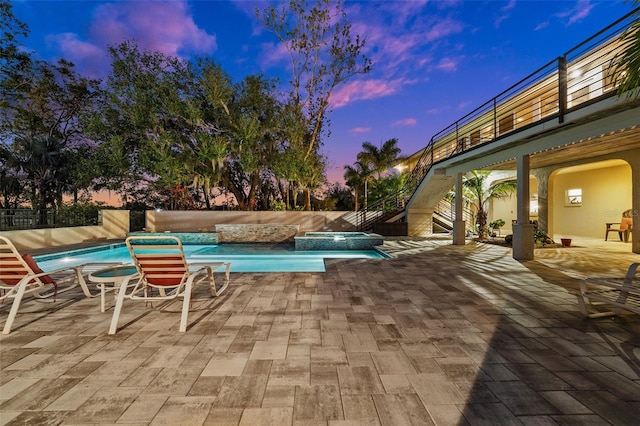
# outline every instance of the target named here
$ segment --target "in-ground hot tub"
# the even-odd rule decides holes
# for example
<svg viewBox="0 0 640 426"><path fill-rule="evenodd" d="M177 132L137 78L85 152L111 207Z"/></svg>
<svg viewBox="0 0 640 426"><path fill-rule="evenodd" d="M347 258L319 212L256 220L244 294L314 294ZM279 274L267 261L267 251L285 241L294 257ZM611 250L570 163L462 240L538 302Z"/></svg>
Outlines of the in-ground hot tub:
<svg viewBox="0 0 640 426"><path fill-rule="evenodd" d="M333 250L375 250L375 246L382 245L384 241L382 236L378 234L371 234L363 232L306 232L295 236L295 247L296 251Z"/></svg>

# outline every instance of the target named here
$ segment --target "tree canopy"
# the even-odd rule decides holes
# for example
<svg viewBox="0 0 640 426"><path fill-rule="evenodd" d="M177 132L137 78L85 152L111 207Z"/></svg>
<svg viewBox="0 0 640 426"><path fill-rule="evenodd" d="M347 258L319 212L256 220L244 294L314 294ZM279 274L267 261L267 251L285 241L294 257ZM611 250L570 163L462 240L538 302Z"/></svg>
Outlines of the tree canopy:
<svg viewBox="0 0 640 426"><path fill-rule="evenodd" d="M63 59L54 64L35 59L20 49L20 38L28 37L28 26L16 19L8 0L0 0L0 87L2 91L0 125L0 187L3 191L1 208L30 202L34 208L61 208L65 193L77 201L79 192L110 190L120 195L125 206L131 203L164 208L211 208L216 197L231 194L235 207L242 209L269 209L284 202L286 207L311 209L311 192L325 184L326 161L321 151L322 139L328 132L329 99L335 88L357 74L368 72L371 63L362 53L364 40L353 34L341 2L317 1L294 1L266 7L259 15L261 22L291 54L291 78L286 84L264 75L251 75L235 82L211 56L187 60L153 51L142 51L132 39L109 47L111 66L107 78L102 81L87 78L78 73L74 64Z"/></svg>

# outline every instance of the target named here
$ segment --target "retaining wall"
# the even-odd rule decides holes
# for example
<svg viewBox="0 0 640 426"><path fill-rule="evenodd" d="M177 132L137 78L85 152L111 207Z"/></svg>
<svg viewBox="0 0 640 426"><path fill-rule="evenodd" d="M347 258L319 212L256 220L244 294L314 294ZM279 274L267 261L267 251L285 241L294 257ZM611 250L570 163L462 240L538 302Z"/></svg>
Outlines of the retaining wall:
<svg viewBox="0 0 640 426"><path fill-rule="evenodd" d="M281 225L299 225L299 232L314 231L356 231L355 213L351 212L336 212L332 211L324 212L275 211L160 211L151 210L146 212L146 232L214 232L217 224L232 225L262 224Z"/></svg>
<svg viewBox="0 0 640 426"><path fill-rule="evenodd" d="M85 226L61 228L53 228L13 231L7 231L0 234L10 239L19 251L25 251L50 247L54 247L77 244L87 242L114 239L124 239L129 230L129 210L102 210L102 225L92 226Z"/></svg>

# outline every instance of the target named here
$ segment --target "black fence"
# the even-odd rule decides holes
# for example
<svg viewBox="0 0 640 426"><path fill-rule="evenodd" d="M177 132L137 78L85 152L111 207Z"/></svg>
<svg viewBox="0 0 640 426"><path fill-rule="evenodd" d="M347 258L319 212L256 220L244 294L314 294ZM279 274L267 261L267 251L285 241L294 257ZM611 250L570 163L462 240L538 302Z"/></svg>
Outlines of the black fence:
<svg viewBox="0 0 640 426"><path fill-rule="evenodd" d="M31 229L56 228L82 226L92 226L101 224L102 219L99 211L88 211L84 212L74 211L67 211L19 209L0 209L0 231L27 230Z"/></svg>
<svg viewBox="0 0 640 426"><path fill-rule="evenodd" d="M130 210L130 232L134 232L143 231L145 227L145 217L146 212L143 210Z"/></svg>

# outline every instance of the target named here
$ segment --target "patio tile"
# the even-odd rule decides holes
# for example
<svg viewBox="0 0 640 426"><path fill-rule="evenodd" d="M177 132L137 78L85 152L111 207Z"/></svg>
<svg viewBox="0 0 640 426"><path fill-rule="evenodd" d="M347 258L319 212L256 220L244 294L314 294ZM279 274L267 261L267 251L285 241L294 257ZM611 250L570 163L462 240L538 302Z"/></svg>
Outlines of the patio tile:
<svg viewBox="0 0 640 426"><path fill-rule="evenodd" d="M510 411L516 415L532 415L543 414L552 415L560 412L555 408L532 389L524 383L520 382L494 382L486 384L489 389L508 407Z"/></svg>
<svg viewBox="0 0 640 426"><path fill-rule="evenodd" d="M236 354L214 354L200 375L203 376L241 376L248 361L248 357L235 355Z"/></svg>
<svg viewBox="0 0 640 426"><path fill-rule="evenodd" d="M163 407L169 396L141 395L134 401L118 419L118 423L140 423L147 424L153 420L153 419Z"/></svg>
<svg viewBox="0 0 640 426"><path fill-rule="evenodd" d="M355 394L367 394L384 393L384 388L375 369L371 367L361 366L357 367L343 366L338 366L337 371L340 384L340 391L342 395Z"/></svg>
<svg viewBox="0 0 640 426"><path fill-rule="evenodd" d="M292 423L293 415L293 407L271 407L269 408L248 408L243 411L239 426L279 426Z"/></svg>
<svg viewBox="0 0 640 426"><path fill-rule="evenodd" d="M296 388L294 407L294 420L321 420L326 422L328 420L339 420L344 418L340 394L338 387L329 385L317 385L313 386L301 386Z"/></svg>
<svg viewBox="0 0 640 426"><path fill-rule="evenodd" d="M402 394L390 395L378 394L372 396L382 425L435 425L428 412L416 394Z"/></svg>
<svg viewBox="0 0 640 426"><path fill-rule="evenodd" d="M262 403L262 408L287 407L293 407L295 398L296 386L273 386L267 385Z"/></svg>
<svg viewBox="0 0 640 426"><path fill-rule="evenodd" d="M70 389L79 383L80 379L41 379L36 382L24 390L5 400L0 403L0 413L6 410L11 411L17 410L28 411L41 410L56 400L63 395Z"/></svg>
<svg viewBox="0 0 640 426"><path fill-rule="evenodd" d="M509 426L521 423L518 419L504 404L498 403L494 403L490 404L469 404L464 409L463 414L467 422L472 425L496 425L494 426L502 425Z"/></svg>
<svg viewBox="0 0 640 426"><path fill-rule="evenodd" d="M622 400L608 392L573 391L568 393L574 398L581 403L586 406L593 412L613 424L628 425L637 423L640 412Z"/></svg>
<svg viewBox="0 0 640 426"><path fill-rule="evenodd" d="M9 381L0 387L0 401L6 400L12 398L37 383L40 379L30 378L25 379L19 378L21 379L13 379Z"/></svg>
<svg viewBox="0 0 640 426"><path fill-rule="evenodd" d="M406 393L416 393L409 381L407 376L400 374L396 374L392 375L388 374L380 374L380 379L385 389L385 393L389 394Z"/></svg>
<svg viewBox="0 0 640 426"><path fill-rule="evenodd" d="M285 359L287 352L287 342L269 341L256 341L252 351L250 355L250 359L268 360L279 359Z"/></svg>
<svg viewBox="0 0 640 426"><path fill-rule="evenodd" d="M160 408L157 414L150 423L150 426L161 425L170 425L199 426L203 424L207 418L214 398L200 397L170 397Z"/></svg>
<svg viewBox="0 0 640 426"><path fill-rule="evenodd" d="M143 391L142 393L148 395L163 395L186 396L189 391L197 379L200 373L200 369L169 368L165 368L160 371Z"/></svg>
<svg viewBox="0 0 640 426"><path fill-rule="evenodd" d="M138 388L124 388L104 387L96 392L68 416L65 421L69 423L115 423L123 414L126 410L136 399L139 395L142 389Z"/></svg>
<svg viewBox="0 0 640 426"><path fill-rule="evenodd" d="M220 391L214 403L214 408L239 408L260 407L264 394L267 382L267 376L241 376L239 377L227 377L224 382Z"/></svg>
<svg viewBox="0 0 640 426"><path fill-rule="evenodd" d="M371 354L377 370L379 374L416 374L417 372L412 363L409 357L404 354L404 352L396 351L387 351L383 352L376 352Z"/></svg>
<svg viewBox="0 0 640 426"><path fill-rule="evenodd" d="M46 407L46 411L75 411L98 391L102 387L98 384L94 383L79 383L70 389Z"/></svg>
<svg viewBox="0 0 640 426"><path fill-rule="evenodd" d="M444 374L433 373L427 374L418 374L408 376L410 382L418 395L425 405L456 404L464 404L465 398L454 384L450 382Z"/></svg>

